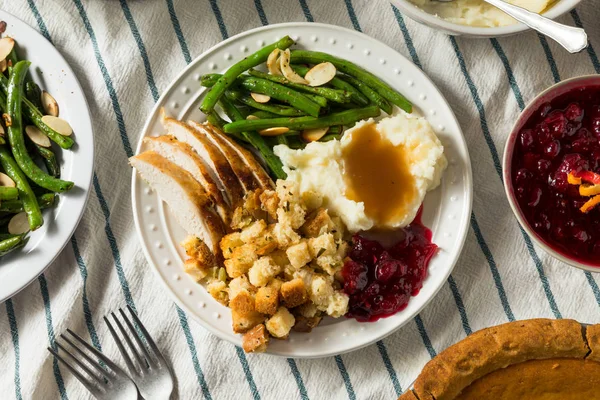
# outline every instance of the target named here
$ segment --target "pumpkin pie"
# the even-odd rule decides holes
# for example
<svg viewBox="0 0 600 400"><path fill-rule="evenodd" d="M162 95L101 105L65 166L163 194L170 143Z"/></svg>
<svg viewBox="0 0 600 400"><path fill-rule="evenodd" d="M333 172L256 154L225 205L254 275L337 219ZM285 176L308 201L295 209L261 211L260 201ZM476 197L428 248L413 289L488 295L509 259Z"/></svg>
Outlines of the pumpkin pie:
<svg viewBox="0 0 600 400"><path fill-rule="evenodd" d="M534 319L508 323L478 331L442 352L426 365L414 384L414 388L401 396L399 400L472 400L479 399L512 400L520 399L535 400L573 400L577 399L600 400L600 324L585 326L573 320Z"/></svg>

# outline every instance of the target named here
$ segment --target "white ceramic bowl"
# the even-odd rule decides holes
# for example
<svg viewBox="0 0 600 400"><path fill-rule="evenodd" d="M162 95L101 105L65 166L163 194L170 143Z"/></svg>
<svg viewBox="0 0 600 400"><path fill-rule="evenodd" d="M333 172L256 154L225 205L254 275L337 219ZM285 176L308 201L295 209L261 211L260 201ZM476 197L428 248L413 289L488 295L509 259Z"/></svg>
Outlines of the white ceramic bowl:
<svg viewBox="0 0 600 400"><path fill-rule="evenodd" d="M400 11L412 19L420 23L451 35L479 38L485 38L507 36L526 31L531 29L524 24L520 23L507 26L490 28L482 27L474 27L453 23L437 17L424 11L412 3L408 0L390 0ZM570 11L578 5L581 0L560 0L543 15L553 20Z"/></svg>
<svg viewBox="0 0 600 400"><path fill-rule="evenodd" d="M587 75L566 80L554 85L547 89L530 102L520 115L512 129L505 146L503 160L503 178L505 190L512 210L520 224L535 243L538 246L555 258L567 264L587 271L600 273L600 260L596 263L586 263L580 260L572 258L567 255L556 250L534 231L523 214L515 195L512 180L512 162L515 144L518 134L529 119L543 103L550 102L559 96L576 88L586 86L600 86L600 75Z"/></svg>

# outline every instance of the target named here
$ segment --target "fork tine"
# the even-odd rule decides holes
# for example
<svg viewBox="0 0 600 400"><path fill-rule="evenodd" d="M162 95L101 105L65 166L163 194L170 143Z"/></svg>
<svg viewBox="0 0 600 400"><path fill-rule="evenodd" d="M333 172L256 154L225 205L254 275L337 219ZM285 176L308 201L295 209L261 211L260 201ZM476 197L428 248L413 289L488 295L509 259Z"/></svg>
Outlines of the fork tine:
<svg viewBox="0 0 600 400"><path fill-rule="evenodd" d="M66 342L82 356L87 362L99 372L108 380L112 379L112 376L100 365L98 361L93 359L90 357L63 334L61 334L61 338ZM57 343L61 347L61 346Z"/></svg>
<svg viewBox="0 0 600 400"><path fill-rule="evenodd" d="M127 316L120 307L119 311L121 315L133 336L139 348L141 348L144 354L149 366L156 367L157 363L153 360L148 351L148 350L142 341L139 334L138 334L133 325Z"/></svg>
<svg viewBox="0 0 600 400"><path fill-rule="evenodd" d="M156 358L164 362L164 359L162 355L157 346L143 324L134 311L128 304L127 307L135 322L142 332L147 342L150 346L153 351Z"/></svg>
<svg viewBox="0 0 600 400"><path fill-rule="evenodd" d="M54 342L57 346L57 347L70 356L71 359L94 381L98 384L104 384L104 383L101 378L96 375L88 366L76 357L57 341Z"/></svg>
<svg viewBox="0 0 600 400"><path fill-rule="evenodd" d="M122 369L95 348L87 343L87 342L78 335L71 330L67 328L67 332L72 336L88 350L97 357L101 360L112 370L117 373L124 373Z"/></svg>
<svg viewBox="0 0 600 400"><path fill-rule="evenodd" d="M103 316L104 320L107 325L112 336L118 348L124 359L128 369L132 374L137 372L133 363L127 352L124 347L121 340L118 336L112 325L106 316Z"/></svg>
<svg viewBox="0 0 600 400"><path fill-rule="evenodd" d="M64 359L55 351L49 347L46 349L59 361L64 364L64 366L91 392L95 397L98 393L98 389L89 381L76 369L68 362Z"/></svg>
<svg viewBox="0 0 600 400"><path fill-rule="evenodd" d="M142 358L138 350L132 342L130 337L125 330L123 326L119 320L114 313L111 313L112 316L124 339L136 360L141 370L147 369L145 361ZM135 331L133 334L136 335Z"/></svg>

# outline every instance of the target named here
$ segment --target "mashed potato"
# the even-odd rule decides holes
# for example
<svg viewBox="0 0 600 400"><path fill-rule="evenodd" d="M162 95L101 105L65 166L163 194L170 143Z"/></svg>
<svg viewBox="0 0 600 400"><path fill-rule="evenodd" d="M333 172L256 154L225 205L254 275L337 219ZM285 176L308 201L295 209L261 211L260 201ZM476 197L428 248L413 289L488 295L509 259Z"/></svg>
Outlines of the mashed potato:
<svg viewBox="0 0 600 400"><path fill-rule="evenodd" d="M319 142L309 143L304 149L294 150L284 145L279 145L274 148L275 153L282 161L289 180L298 182L302 193L313 191L322 195L325 207L342 219L351 233L376 228L387 229L404 227L413 221L427 192L440 184L441 176L447 165L442 146L428 122L424 118L402 113L397 116L386 118L377 123L372 120L362 121L346 132L341 141Z"/></svg>
<svg viewBox="0 0 600 400"><path fill-rule="evenodd" d="M451 2L440 2L429 0L409 0L420 8L429 13L453 23L478 27L497 27L515 24L517 21L500 10L493 6L486 3L482 0L455 0ZM507 2L527 9L532 12L541 13L547 10L554 1L552 0L506 0Z"/></svg>

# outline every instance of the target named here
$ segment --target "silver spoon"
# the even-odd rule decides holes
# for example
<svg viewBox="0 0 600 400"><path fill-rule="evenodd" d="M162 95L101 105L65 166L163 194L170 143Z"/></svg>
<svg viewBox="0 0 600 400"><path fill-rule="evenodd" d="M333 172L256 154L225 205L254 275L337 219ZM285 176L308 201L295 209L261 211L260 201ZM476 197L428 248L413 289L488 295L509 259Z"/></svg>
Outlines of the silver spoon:
<svg viewBox="0 0 600 400"><path fill-rule="evenodd" d="M508 3L502 0L483 0L500 9L517 20L537 31L553 39L571 53L576 53L586 48L588 44L588 40L586 32L582 29L561 24L538 14ZM454 0L434 0L441 2L449 2Z"/></svg>

